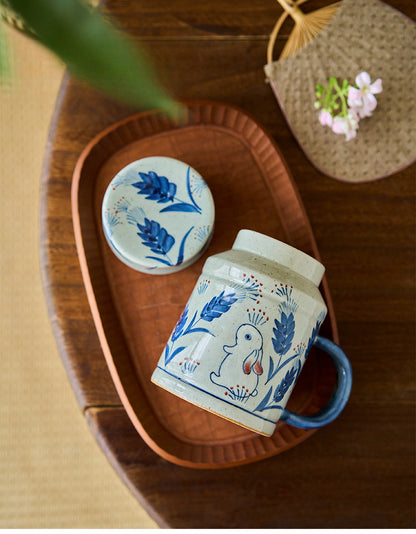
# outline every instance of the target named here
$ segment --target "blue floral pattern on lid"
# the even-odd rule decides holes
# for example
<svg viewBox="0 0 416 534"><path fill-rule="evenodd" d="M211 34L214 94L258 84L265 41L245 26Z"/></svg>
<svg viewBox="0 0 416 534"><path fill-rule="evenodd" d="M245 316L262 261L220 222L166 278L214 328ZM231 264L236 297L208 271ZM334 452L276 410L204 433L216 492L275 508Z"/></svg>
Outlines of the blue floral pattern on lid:
<svg viewBox="0 0 416 534"><path fill-rule="evenodd" d="M116 256L127 265L139 271L154 274L165 274L185 268L199 258L207 247L212 235L215 214L213 198L207 184L197 171L185 163L175 159L166 157L149 157L133 162L119 172L110 183L104 196L102 207L102 219L104 234L109 245Z"/></svg>

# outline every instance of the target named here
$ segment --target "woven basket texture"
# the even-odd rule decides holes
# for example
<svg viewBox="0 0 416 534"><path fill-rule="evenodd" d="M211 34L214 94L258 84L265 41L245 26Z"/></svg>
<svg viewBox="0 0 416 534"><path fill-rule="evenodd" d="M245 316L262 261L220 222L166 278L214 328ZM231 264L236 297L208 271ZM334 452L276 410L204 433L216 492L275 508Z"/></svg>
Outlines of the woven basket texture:
<svg viewBox="0 0 416 534"><path fill-rule="evenodd" d="M378 0L344 0L334 17L316 38L290 57L265 65L266 75L292 131L305 154L320 171L330 176L344 181L357 182L369 181L388 176L411 164L416 158L416 24L397 10ZM331 75L341 80L345 78L354 85L356 75L365 70L370 74L372 82L381 77L383 84L383 92L377 95L378 105L372 116L360 121L357 137L347 142L344 135L336 135L330 128L321 126L318 120L318 112L314 107L316 83L326 84Z"/></svg>

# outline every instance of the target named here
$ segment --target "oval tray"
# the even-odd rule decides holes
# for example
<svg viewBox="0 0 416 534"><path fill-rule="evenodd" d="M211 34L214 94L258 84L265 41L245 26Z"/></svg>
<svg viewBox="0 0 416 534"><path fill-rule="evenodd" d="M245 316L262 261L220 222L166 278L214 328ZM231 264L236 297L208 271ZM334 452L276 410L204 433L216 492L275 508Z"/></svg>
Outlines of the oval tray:
<svg viewBox="0 0 416 534"><path fill-rule="evenodd" d="M75 168L72 186L72 210L76 244L85 287L102 350L121 401L137 431L149 446L165 459L184 466L200 468L219 468L240 465L275 455L296 445L312 435L315 430L301 430L279 422L274 435L269 438L255 434L179 399L151 383L150 378L166 342L189 297L207 256L230 248L239 229L247 228L275 237L319 258L314 238L298 193L281 154L272 140L255 120L237 108L219 102L186 102L186 118L179 127L158 112L141 113L116 124L102 132L85 148ZM157 155L178 158L198 170L211 188L216 208L215 231L209 248L198 262L180 272L162 276L153 276L136 272L119 261L107 246L101 224L101 204L106 187L116 173L127 164L143 157ZM335 383L335 375L328 357L312 350L288 404L288 409L305 414L315 413L327 403ZM321 287L329 312L320 332L338 342L335 318L325 277Z"/></svg>

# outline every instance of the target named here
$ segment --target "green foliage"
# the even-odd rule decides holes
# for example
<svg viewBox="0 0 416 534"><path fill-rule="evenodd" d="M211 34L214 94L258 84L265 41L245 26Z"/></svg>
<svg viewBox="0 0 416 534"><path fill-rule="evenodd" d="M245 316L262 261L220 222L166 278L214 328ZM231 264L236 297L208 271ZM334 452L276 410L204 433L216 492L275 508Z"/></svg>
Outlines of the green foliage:
<svg viewBox="0 0 416 534"><path fill-rule="evenodd" d="M157 81L154 71L139 48L113 25L109 23L99 11L93 10L80 0L8 0L9 4L35 34L39 41L57 55L66 65L73 75L95 86L106 93L129 104L148 109L153 108L161 108L171 115L176 116L178 105Z"/></svg>
<svg viewBox="0 0 416 534"><path fill-rule="evenodd" d="M321 83L316 84L315 95L317 99L314 105L316 109L322 109L330 112L332 116L347 117L348 111L347 105L348 97L349 85L346 79L343 80L341 86L338 83L337 79L334 77L330 77L328 87L324 87Z"/></svg>

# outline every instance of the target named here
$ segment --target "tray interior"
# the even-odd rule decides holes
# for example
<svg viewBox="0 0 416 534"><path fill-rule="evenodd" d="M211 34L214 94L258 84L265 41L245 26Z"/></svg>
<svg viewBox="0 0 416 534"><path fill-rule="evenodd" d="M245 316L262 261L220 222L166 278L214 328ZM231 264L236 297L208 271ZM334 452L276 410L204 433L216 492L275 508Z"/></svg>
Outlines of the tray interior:
<svg viewBox="0 0 416 534"><path fill-rule="evenodd" d="M151 383L150 377L208 256L230 248L239 229L248 228L280 239L314 254L314 241L297 194L281 156L269 138L256 123L239 110L216 104L190 104L187 124L175 128L156 114L143 114L119 124L105 132L88 147L81 158L74 176L73 200L75 233L85 285L105 357L120 397L133 423L147 443L165 458L180 464L197 467L222 467L244 463L279 453L307 438L313 431L298 430L280 422L272 438L264 438L188 403ZM143 157L157 155L174 157L186 162L199 171L209 185L214 198L216 214L214 235L210 245L200 260L185 270L167 275L152 276L134 271L119 261L110 250L103 235L101 220L101 205L105 190L116 173L130 162ZM323 407L330 395L335 380L332 368L325 356L311 352L288 405L289 409L302 413L312 413ZM330 318L326 320L326 335L331 336L331 328L335 322L329 305ZM300 222L305 221L303 230L298 228ZM329 291L324 291L328 303Z"/></svg>

